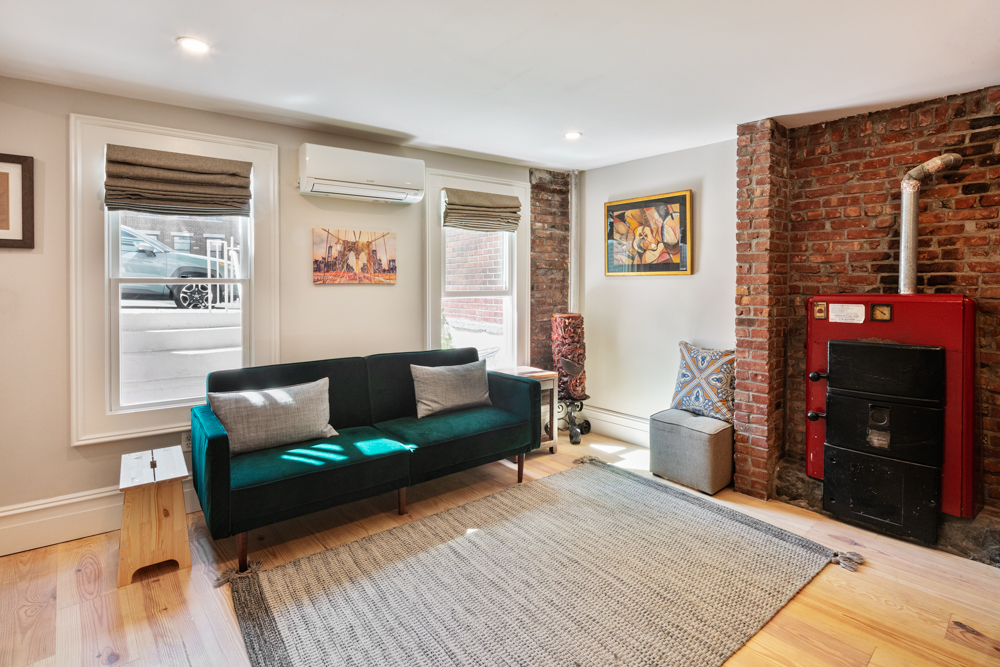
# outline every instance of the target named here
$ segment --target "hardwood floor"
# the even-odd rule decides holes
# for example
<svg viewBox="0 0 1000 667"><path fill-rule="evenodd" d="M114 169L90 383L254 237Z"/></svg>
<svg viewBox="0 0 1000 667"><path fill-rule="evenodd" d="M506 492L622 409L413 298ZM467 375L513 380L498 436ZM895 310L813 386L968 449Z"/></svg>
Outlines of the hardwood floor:
<svg viewBox="0 0 1000 667"><path fill-rule="evenodd" d="M829 565L726 664L870 667L1000 665L1000 569L847 526L811 512L777 502L764 503L725 489L715 500L836 549L859 551L868 561L856 574ZM248 665L227 588L212 588L217 573L236 564L235 538L212 542L200 513L188 515L193 567L159 566L140 571L131 585L117 589L118 531L0 558L0 667L32 665ZM408 516L397 515L395 492L251 532L249 557L271 567L486 496L516 483L516 464L506 460L413 487L408 492ZM571 467L573 459L588 453L648 476L648 450L591 434L580 447L563 444L556 456L543 449L526 457L525 482Z"/></svg>

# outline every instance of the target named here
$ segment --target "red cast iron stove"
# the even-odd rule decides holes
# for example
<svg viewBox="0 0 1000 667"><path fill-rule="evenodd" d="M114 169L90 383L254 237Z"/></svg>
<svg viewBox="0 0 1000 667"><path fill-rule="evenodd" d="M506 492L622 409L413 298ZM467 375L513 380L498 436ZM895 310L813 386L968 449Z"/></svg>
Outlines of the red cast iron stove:
<svg viewBox="0 0 1000 667"><path fill-rule="evenodd" d="M974 396L977 345L975 301L958 294L916 294L917 201L920 180L938 170L957 167L962 158L949 154L934 159L909 172L902 185L900 294L835 294L813 296L807 301L806 470L809 476L824 480L824 509L842 518L884 532L934 543L937 538L938 511L958 517L973 517L982 507L981 484L975 463Z"/></svg>
<svg viewBox="0 0 1000 667"><path fill-rule="evenodd" d="M807 373L827 374L828 341L860 341L942 347L945 351L944 445L941 469L941 512L960 517L972 517L978 511L975 498L973 400L976 342L975 301L961 295L931 294L909 295L818 295L809 299L807 318ZM824 476L824 444L826 440L826 419L806 422L807 475L821 480ZM827 379L822 377L815 381L807 381L806 404L808 411L826 412ZM860 323L830 321L830 308L838 304L859 306L864 318ZM892 321L873 321L871 316L874 305L890 305ZM825 319L815 318L818 309Z"/></svg>

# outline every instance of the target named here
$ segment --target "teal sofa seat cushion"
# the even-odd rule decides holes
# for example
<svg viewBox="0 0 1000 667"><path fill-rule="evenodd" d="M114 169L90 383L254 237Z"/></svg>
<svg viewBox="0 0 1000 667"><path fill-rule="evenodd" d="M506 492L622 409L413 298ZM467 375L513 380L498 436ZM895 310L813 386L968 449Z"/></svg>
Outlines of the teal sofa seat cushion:
<svg viewBox="0 0 1000 667"><path fill-rule="evenodd" d="M531 422L527 417L492 407L481 407L450 413L435 415L419 419L414 416L404 417L378 423L375 427L391 438L412 447L410 470L412 484L445 474L477 465L484 459L494 460L526 451L526 443L531 441Z"/></svg>
<svg viewBox="0 0 1000 667"><path fill-rule="evenodd" d="M309 506L319 509L379 493L376 489L390 490L409 485L410 452L407 447L371 426L343 428L336 436L256 451L231 458L231 520L234 532L241 532L245 527L262 525L288 517L301 515L303 507Z"/></svg>

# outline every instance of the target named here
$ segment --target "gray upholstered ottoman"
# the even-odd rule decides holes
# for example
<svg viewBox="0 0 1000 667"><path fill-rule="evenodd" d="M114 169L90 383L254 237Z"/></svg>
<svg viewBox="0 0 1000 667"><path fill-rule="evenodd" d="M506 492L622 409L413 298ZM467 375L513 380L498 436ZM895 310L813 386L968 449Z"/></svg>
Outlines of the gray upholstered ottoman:
<svg viewBox="0 0 1000 667"><path fill-rule="evenodd" d="M726 486L732 478L733 468L733 426L727 422L697 415L679 409L667 409L650 417L650 471L659 476L713 495Z"/></svg>

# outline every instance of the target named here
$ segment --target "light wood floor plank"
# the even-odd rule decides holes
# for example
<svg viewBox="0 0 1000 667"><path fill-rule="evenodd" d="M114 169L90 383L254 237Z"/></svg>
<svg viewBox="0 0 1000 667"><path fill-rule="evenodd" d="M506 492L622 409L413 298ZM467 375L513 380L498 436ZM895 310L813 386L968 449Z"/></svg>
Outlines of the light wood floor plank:
<svg viewBox="0 0 1000 667"><path fill-rule="evenodd" d="M908 543L851 526L844 525L825 517L805 536L833 549L856 551L863 554L869 562L866 569L876 571L884 578L894 581L903 581L933 597L938 597L953 603L975 607L988 614L996 610L996 598L994 594L1000 586L1000 569L971 561L925 547Z"/></svg>
<svg viewBox="0 0 1000 667"><path fill-rule="evenodd" d="M110 532L57 545L58 561L58 607L63 608L96 598L116 589L116 584L118 557L119 531Z"/></svg>
<svg viewBox="0 0 1000 667"><path fill-rule="evenodd" d="M144 615L153 637L159 664L174 665L209 666L224 663L225 658L221 655L214 662L202 640L201 634L193 619L198 605L189 603L182 592L181 576L189 576L189 570L164 574L140 583Z"/></svg>
<svg viewBox="0 0 1000 667"><path fill-rule="evenodd" d="M956 614L950 617L945 638L959 645L977 652L995 661L1000 661L1000 625L986 623Z"/></svg>
<svg viewBox="0 0 1000 667"><path fill-rule="evenodd" d="M8 556L0 559L0 652L0 664L18 667L31 664L55 655L58 563L57 548L53 546Z"/></svg>
<svg viewBox="0 0 1000 667"><path fill-rule="evenodd" d="M109 592L86 600L76 605L59 609L57 617L57 663L61 665L107 665L126 664L140 658L135 642L129 642L129 636L132 626L126 619L128 607L123 595L116 588Z"/></svg>
<svg viewBox="0 0 1000 667"><path fill-rule="evenodd" d="M203 624L200 629L203 637L208 637L214 654L219 661L213 664L235 667L246 667L250 665L233 606L228 586L216 588L208 578L200 575L197 569L193 569L189 577L185 580L182 572L181 581L186 599L193 601L197 605L201 619L199 623Z"/></svg>
<svg viewBox="0 0 1000 667"><path fill-rule="evenodd" d="M816 667L865 667L871 656L851 650L843 656L831 651L830 646L836 642L828 636L822 640L815 634L804 636L790 636L786 634L762 631L755 636L740 653L748 651L753 655L754 659L765 664L792 667L803 665L812 665ZM732 664L732 659L726 664Z"/></svg>
<svg viewBox="0 0 1000 667"><path fill-rule="evenodd" d="M831 625L827 616L818 614L808 605L794 599L789 606L768 623L760 634L777 638L788 644L805 649L808 654L833 665L858 665L863 666L867 664L877 645L873 637L857 634L841 632L836 626Z"/></svg>
<svg viewBox="0 0 1000 667"><path fill-rule="evenodd" d="M904 648L898 647L886 647L880 646L875 650L867 667L939 667L938 663Z"/></svg>

